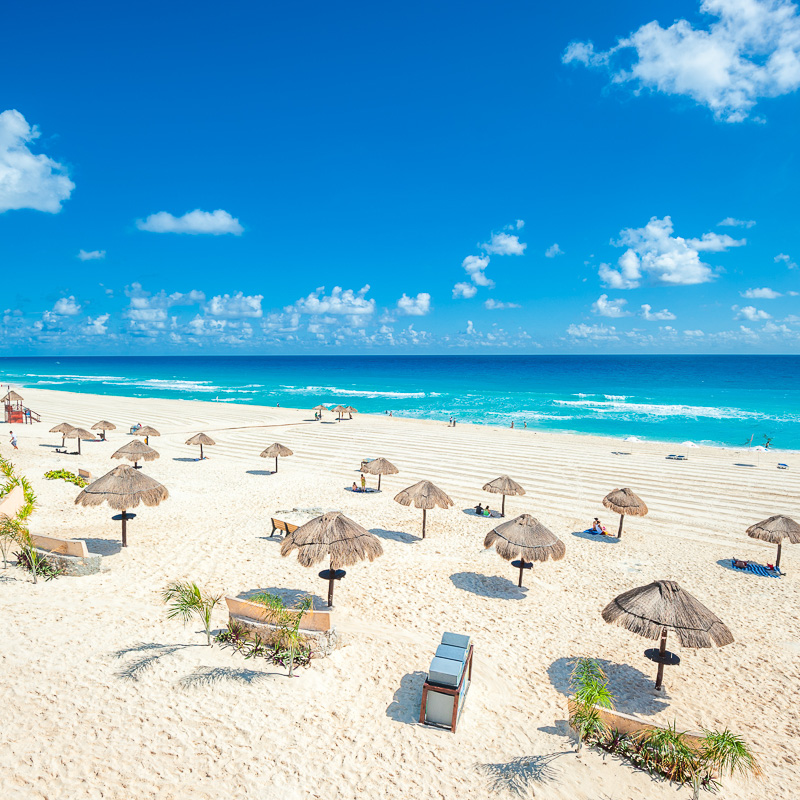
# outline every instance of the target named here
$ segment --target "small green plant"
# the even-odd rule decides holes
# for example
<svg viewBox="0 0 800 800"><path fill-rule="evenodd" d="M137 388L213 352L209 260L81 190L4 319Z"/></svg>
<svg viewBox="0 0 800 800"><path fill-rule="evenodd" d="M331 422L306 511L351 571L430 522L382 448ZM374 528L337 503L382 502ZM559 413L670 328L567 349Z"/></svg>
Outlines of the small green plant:
<svg viewBox="0 0 800 800"><path fill-rule="evenodd" d="M700 788L716 787L717 783L711 779L714 774L719 776L739 774L743 777L758 777L763 773L755 755L741 737L726 729L720 732L705 730L697 759L699 768L692 779L693 793L694 800L698 800Z"/></svg>
<svg viewBox="0 0 800 800"><path fill-rule="evenodd" d="M250 599L254 602L260 603L265 607L269 619L276 628L276 660L283 662L288 660L288 676L293 678L295 661L295 654L304 647L304 637L299 631L302 615L312 607L313 602L311 597L305 597L295 609L288 609L280 596L264 592L256 595Z"/></svg>
<svg viewBox="0 0 800 800"><path fill-rule="evenodd" d="M23 527L18 540L21 550L15 554L17 561L17 565L31 573L34 585L38 583L38 578L42 576L47 582L62 574L63 570L49 560L46 554L37 548L28 530Z"/></svg>
<svg viewBox="0 0 800 800"><path fill-rule="evenodd" d="M81 488L83 488L88 485L88 481L84 478L74 474L65 469L60 469L56 470L50 470L44 474L45 479L52 480L60 479L73 484Z"/></svg>
<svg viewBox="0 0 800 800"><path fill-rule="evenodd" d="M4 570L8 565L8 555L11 547L20 544L22 534L24 527L22 523L16 518L12 519L4 517L0 519L0 552L2 552Z"/></svg>
<svg viewBox="0 0 800 800"><path fill-rule="evenodd" d="M610 728L602 719L598 707L613 709L613 696L608 687L608 679L597 661L587 658L578 658L573 663L573 667L570 677L570 684L573 691L574 701L569 721L571 726L577 732L578 744L577 750L579 754L584 741L591 741L602 739L610 733Z"/></svg>
<svg viewBox="0 0 800 800"><path fill-rule="evenodd" d="M162 594L163 601L169 606L168 618L181 617L186 624L193 616L198 616L202 621L207 638L207 644L211 646L211 616L214 608L222 599L222 595L212 595L204 592L194 583L177 581L168 585Z"/></svg>

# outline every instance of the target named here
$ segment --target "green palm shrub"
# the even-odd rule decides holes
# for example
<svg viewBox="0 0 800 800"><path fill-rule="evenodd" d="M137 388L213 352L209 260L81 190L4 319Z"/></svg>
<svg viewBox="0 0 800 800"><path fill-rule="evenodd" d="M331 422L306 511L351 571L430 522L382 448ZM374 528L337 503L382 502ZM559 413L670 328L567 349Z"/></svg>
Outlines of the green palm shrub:
<svg viewBox="0 0 800 800"><path fill-rule="evenodd" d="M295 656L304 646L304 638L299 629L303 614L312 607L313 602L311 597L305 597L295 609L288 608L280 596L264 592L253 596L251 600L262 604L265 608L269 619L276 629L276 646L285 650L288 657L288 676L293 678L294 672Z"/></svg>
<svg viewBox="0 0 800 800"><path fill-rule="evenodd" d="M610 734L609 726L602 719L597 707L613 709L613 696L608 686L608 679L597 661L587 658L575 659L570 677L570 684L575 698L569 721L572 728L576 731L578 740L577 750L579 754L584 741L602 740Z"/></svg>
<svg viewBox="0 0 800 800"><path fill-rule="evenodd" d="M222 599L222 595L214 595L204 592L193 582L175 581L167 586L162 595L163 602L168 605L168 618L182 617L184 624L194 616L199 617L203 625L207 638L207 644L211 646L211 616L214 608Z"/></svg>

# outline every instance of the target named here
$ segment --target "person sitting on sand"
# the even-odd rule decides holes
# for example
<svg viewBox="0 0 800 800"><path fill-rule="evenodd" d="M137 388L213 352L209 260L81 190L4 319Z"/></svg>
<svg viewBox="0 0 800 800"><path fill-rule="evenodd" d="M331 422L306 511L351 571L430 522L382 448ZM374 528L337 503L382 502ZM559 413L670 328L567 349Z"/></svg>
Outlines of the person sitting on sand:
<svg viewBox="0 0 800 800"><path fill-rule="evenodd" d="M359 492L360 491L355 481L354 481L351 488L351 491L355 492Z"/></svg>
<svg viewBox="0 0 800 800"><path fill-rule="evenodd" d="M476 515L482 515L484 510L482 504L479 502L474 508Z"/></svg>
<svg viewBox="0 0 800 800"><path fill-rule="evenodd" d="M592 533L599 534L605 534L605 528L600 522L598 518L594 518L591 530L592 530Z"/></svg>

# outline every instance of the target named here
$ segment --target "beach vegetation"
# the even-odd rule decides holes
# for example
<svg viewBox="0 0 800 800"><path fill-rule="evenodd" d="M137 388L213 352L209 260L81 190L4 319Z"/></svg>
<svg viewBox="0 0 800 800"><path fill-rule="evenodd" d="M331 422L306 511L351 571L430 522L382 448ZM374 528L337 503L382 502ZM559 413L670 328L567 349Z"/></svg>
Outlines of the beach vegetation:
<svg viewBox="0 0 800 800"><path fill-rule="evenodd" d="M162 599L168 607L168 618L180 617L186 623L196 616L201 620L207 639L207 644L211 646L211 618L213 610L222 599L222 595L214 595L200 589L195 582L181 581L176 581L169 584L162 593Z"/></svg>
<svg viewBox="0 0 800 800"><path fill-rule="evenodd" d="M17 541L21 549L15 554L17 565L31 573L35 585L40 577L47 581L54 579L62 574L63 569L49 559L47 553L37 548L27 528L22 525Z"/></svg>
<svg viewBox="0 0 800 800"><path fill-rule="evenodd" d="M252 601L262 604L266 610L268 619L275 626L276 632L274 643L276 650L276 659L285 664L288 660L288 674L291 678L294 674L295 654L304 647L304 638L299 629L303 614L309 610L313 604L312 597L305 596L295 608L288 608L282 598L275 594L264 592L253 596Z"/></svg>
<svg viewBox="0 0 800 800"><path fill-rule="evenodd" d="M50 480L55 480L60 479L73 484L81 488L88 486L88 481L84 478L73 473L65 469L59 469L57 470L50 470L44 474L45 479Z"/></svg>

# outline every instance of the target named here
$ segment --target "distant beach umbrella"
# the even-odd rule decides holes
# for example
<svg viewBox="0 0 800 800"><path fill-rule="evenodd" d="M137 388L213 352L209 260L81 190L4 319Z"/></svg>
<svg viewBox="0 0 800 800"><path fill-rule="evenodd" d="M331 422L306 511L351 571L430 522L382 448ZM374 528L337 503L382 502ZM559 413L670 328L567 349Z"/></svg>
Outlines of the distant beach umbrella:
<svg viewBox="0 0 800 800"><path fill-rule="evenodd" d="M330 410L328 406L320 404L321 405L314 406L312 410L321 412L324 411L328 411Z"/></svg>
<svg viewBox="0 0 800 800"><path fill-rule="evenodd" d="M699 447L699 445L691 441L686 441L682 442L682 445L689 448L695 448Z"/></svg>
<svg viewBox="0 0 800 800"><path fill-rule="evenodd" d="M64 433L64 438L76 439L78 444L77 454L81 455L81 440L95 440L96 436L92 433L82 428L76 427Z"/></svg>
<svg viewBox="0 0 800 800"><path fill-rule="evenodd" d="M155 450L139 440L132 440L112 454L110 458L117 459L125 459L134 463L134 468L138 469L138 461L148 462L153 461L159 458L160 454Z"/></svg>
<svg viewBox="0 0 800 800"><path fill-rule="evenodd" d="M523 572L527 565L537 561L545 561L551 558L556 562L565 556L566 548L563 542L537 519L528 514L524 514L503 523L488 533L484 541L484 547L489 548L494 545L499 555L509 562L517 556L520 560L513 565L520 568L518 585L522 587Z"/></svg>
<svg viewBox="0 0 800 800"><path fill-rule="evenodd" d="M344 413L347 411L346 407L339 404L332 409L333 412L338 414L339 421L342 417L342 413Z"/></svg>
<svg viewBox="0 0 800 800"><path fill-rule="evenodd" d="M135 507L142 503L147 506L156 506L169 497L168 491L164 486L145 474L137 471L127 465L120 465L86 487L75 500L76 504L87 506L97 506L106 501L112 509L121 511L122 531L122 546L127 547L126 526L128 517L127 510Z"/></svg>
<svg viewBox="0 0 800 800"><path fill-rule="evenodd" d="M733 634L721 620L693 596L681 588L676 582L659 580L645 586L626 591L618 596L602 610L602 618L607 622L616 624L647 639L660 640L660 648L644 652L647 657L659 665L655 689L662 689L664 665L680 663L678 657L666 651L667 633L673 630L683 648L708 648L714 645L720 647L734 642Z"/></svg>
<svg viewBox="0 0 800 800"><path fill-rule="evenodd" d="M628 437L624 437L623 441L628 442L637 442L641 441L638 437L634 436L626 436Z"/></svg>
<svg viewBox="0 0 800 800"><path fill-rule="evenodd" d="M748 528L747 533L749 537L765 541L777 545L777 553L775 567L779 570L782 546L785 539L790 543L800 543L800 525L795 520L783 515L775 515Z"/></svg>
<svg viewBox="0 0 800 800"><path fill-rule="evenodd" d="M99 422L92 426L91 430L101 430L101 440L104 441L106 440L106 431L115 430L116 426L112 423L104 420L99 421Z"/></svg>
<svg viewBox="0 0 800 800"><path fill-rule="evenodd" d="M618 531L618 538L622 537L624 515L643 516L648 513L648 509L645 503L629 488L622 489L616 489L607 495L602 502L605 507L610 509L616 513L620 514L620 523Z"/></svg>
<svg viewBox="0 0 800 800"><path fill-rule="evenodd" d="M525 495L526 492L522 486L508 476L503 475L486 484L481 488L485 491L502 495L501 516L505 516L504 509L506 495L517 496Z"/></svg>
<svg viewBox="0 0 800 800"><path fill-rule="evenodd" d="M275 471L277 474L278 468L278 457L285 457L293 455L293 451L287 447L279 443L274 443L266 448L259 456L263 458L275 458Z"/></svg>
<svg viewBox="0 0 800 800"><path fill-rule="evenodd" d="M299 527L292 533L287 535L281 545L280 556L289 556L294 550L298 550L298 560L301 565L308 567L328 559L330 568L320 573L320 577L328 580L328 607L333 605L334 582L346 576L343 567L355 564L365 559L372 561L383 554L383 549L379 539L360 525L339 512L328 512Z"/></svg>
<svg viewBox="0 0 800 800"><path fill-rule="evenodd" d="M385 474L387 475L398 474L399 470L390 462L384 458L378 458L369 462L363 467L363 471L372 475L378 475L378 483L377 487L380 491L381 481L381 476Z"/></svg>
<svg viewBox="0 0 800 800"><path fill-rule="evenodd" d="M75 427L70 424L66 422L62 422L50 429L51 433L62 433L62 449L65 445L65 434Z"/></svg>
<svg viewBox="0 0 800 800"><path fill-rule="evenodd" d="M352 419L352 414L354 413L358 413L357 408L356 410L354 407L347 405L344 410Z"/></svg>
<svg viewBox="0 0 800 800"><path fill-rule="evenodd" d="M199 445L200 447L200 460L204 459L203 446L212 446L217 443L205 433L199 433L186 441L185 444L194 446Z"/></svg>
<svg viewBox="0 0 800 800"><path fill-rule="evenodd" d="M145 444L149 444L149 437L152 436L157 437L161 435L159 431L154 428L150 426L144 426L135 431L134 435L144 437Z"/></svg>
<svg viewBox="0 0 800 800"><path fill-rule="evenodd" d="M439 507L446 509L454 505L453 501L446 493L429 481L423 480L403 490L395 496L394 500L405 506L414 506L423 510L422 527L422 538L425 539L426 529L426 518L427 510Z"/></svg>

